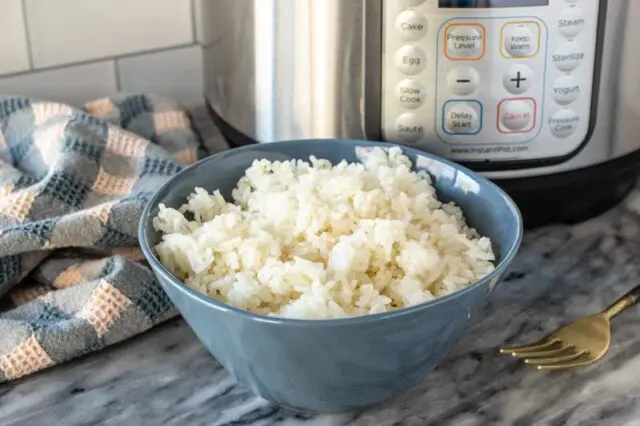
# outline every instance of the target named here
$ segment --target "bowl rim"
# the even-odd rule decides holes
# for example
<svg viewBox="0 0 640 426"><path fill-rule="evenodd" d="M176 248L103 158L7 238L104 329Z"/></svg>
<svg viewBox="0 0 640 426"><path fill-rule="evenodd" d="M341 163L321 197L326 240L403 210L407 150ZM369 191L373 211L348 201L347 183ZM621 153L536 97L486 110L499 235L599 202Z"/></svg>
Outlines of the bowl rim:
<svg viewBox="0 0 640 426"><path fill-rule="evenodd" d="M159 275L168 283L186 295L218 311L263 323L293 326L337 326L373 322L412 314L427 308L456 299L499 277L511 263L520 248L524 232L521 212L511 197L495 183L462 165L449 160L402 144L354 139L296 139L263 144L250 145L224 150L204 158L184 168L172 176L162 185L156 191L146 204L142 212L138 225L138 238L140 247L154 274ZM493 271L464 288L432 300L408 307L386 312L341 318L317 319L299 319L258 314L223 303L190 288L175 277L164 267L147 242L146 224L151 218L151 209L157 205L170 186L183 175L194 169L228 154L251 150L261 146L272 144L285 147L302 143L309 144L319 144L328 142L351 146L363 146L387 148L396 147L415 156L419 155L467 174L475 180L495 190L509 208L516 223L517 233L513 242Z"/></svg>

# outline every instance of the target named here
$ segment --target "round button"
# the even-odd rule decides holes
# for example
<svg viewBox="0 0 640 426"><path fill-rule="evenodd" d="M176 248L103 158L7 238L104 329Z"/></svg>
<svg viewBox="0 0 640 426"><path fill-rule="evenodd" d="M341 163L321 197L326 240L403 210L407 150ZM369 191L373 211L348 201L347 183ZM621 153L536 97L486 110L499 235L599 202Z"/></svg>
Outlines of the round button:
<svg viewBox="0 0 640 426"><path fill-rule="evenodd" d="M403 46L396 52L396 64L401 72L407 75L415 75L423 71L426 66L426 53L421 49L414 46Z"/></svg>
<svg viewBox="0 0 640 426"><path fill-rule="evenodd" d="M578 113L570 109L561 109L554 114L549 120L549 124L553 135L559 138L566 138L573 134L576 130L580 120Z"/></svg>
<svg viewBox="0 0 640 426"><path fill-rule="evenodd" d="M427 22L424 16L412 10L406 10L400 14L396 20L396 30L403 39L409 41L416 41L423 37L427 31Z"/></svg>
<svg viewBox="0 0 640 426"><path fill-rule="evenodd" d="M468 103L464 102L456 103L450 102L445 109L445 129L448 133L455 134L474 134L478 132L480 128L480 121L478 113L475 108Z"/></svg>
<svg viewBox="0 0 640 426"><path fill-rule="evenodd" d="M573 102L577 99L580 92L580 86L576 79L571 75L566 75L557 79L552 88L553 92L553 97L556 102L561 105L567 105Z"/></svg>
<svg viewBox="0 0 640 426"><path fill-rule="evenodd" d="M425 132L424 126L414 114L410 113L404 113L397 118L395 124L397 133L402 141L413 143L419 141L424 136Z"/></svg>
<svg viewBox="0 0 640 426"><path fill-rule="evenodd" d="M476 90L480 80L478 72L474 69L470 67L459 67L450 71L447 77L448 84L452 92L458 95L464 96L469 95Z"/></svg>
<svg viewBox="0 0 640 426"><path fill-rule="evenodd" d="M530 28L522 24L517 25L513 25L505 31L504 38L504 47L507 53L513 57L524 57L531 56L537 48L537 43L534 37L534 35Z"/></svg>
<svg viewBox="0 0 640 426"><path fill-rule="evenodd" d="M583 50L575 40L570 40L561 45L552 56L552 61L555 63L556 67L562 71L569 72L575 70L580 64L586 55Z"/></svg>
<svg viewBox="0 0 640 426"><path fill-rule="evenodd" d="M586 21L581 9L577 5L573 4L559 12L557 20L557 24L560 34L568 38L577 36L584 28Z"/></svg>
<svg viewBox="0 0 640 426"><path fill-rule="evenodd" d="M533 111L530 102L522 100L513 100L502 103L500 107L500 119L503 126L507 129L513 131L519 131L531 126L533 118Z"/></svg>
<svg viewBox="0 0 640 426"><path fill-rule="evenodd" d="M533 71L527 66L523 64L514 64L509 67L503 78L503 84L508 91L513 94L522 94L531 88L533 81Z"/></svg>
<svg viewBox="0 0 640 426"><path fill-rule="evenodd" d="M483 55L484 45L484 34L480 27L469 25L454 25L450 29L446 31L447 47L447 55L452 59L469 59L478 58Z"/></svg>
<svg viewBox="0 0 640 426"><path fill-rule="evenodd" d="M414 80L409 79L405 79L398 84L396 88L396 95L402 106L408 109L413 109L417 108L423 104L425 99L426 91L425 87L420 83Z"/></svg>

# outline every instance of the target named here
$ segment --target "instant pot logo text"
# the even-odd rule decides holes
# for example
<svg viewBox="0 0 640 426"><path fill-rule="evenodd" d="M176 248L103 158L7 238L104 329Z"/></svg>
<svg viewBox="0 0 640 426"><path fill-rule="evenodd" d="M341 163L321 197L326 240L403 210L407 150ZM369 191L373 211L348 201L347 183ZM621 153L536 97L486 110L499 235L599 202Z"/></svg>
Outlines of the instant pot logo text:
<svg viewBox="0 0 640 426"><path fill-rule="evenodd" d="M480 154L503 153L512 153L528 151L529 147L525 145L520 145L516 146L505 146L469 147L452 148L451 151L454 154Z"/></svg>

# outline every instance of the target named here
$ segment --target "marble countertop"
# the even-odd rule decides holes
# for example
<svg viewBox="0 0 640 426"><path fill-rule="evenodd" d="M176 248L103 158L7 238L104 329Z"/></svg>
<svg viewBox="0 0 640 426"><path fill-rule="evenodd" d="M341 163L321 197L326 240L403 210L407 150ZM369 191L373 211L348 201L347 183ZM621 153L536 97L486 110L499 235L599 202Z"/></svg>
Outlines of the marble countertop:
<svg viewBox="0 0 640 426"><path fill-rule="evenodd" d="M540 372L496 353L496 348L505 342L514 343L536 339L564 322L602 308L637 284L640 275L640 192L631 196L626 203L600 217L576 226L550 227L528 232L522 249L510 274L495 293L481 322L475 324L454 352L424 381L396 400L364 413L320 416L296 415L257 399L235 384L231 378L208 354L182 320L174 320L148 333L114 347L10 384L0 385L0 425L54 424L59 425L131 425L152 424L175 425L311 425L315 426L424 425L617 425L640 425L640 308L632 308L614 320L612 349L603 361L586 369L566 372Z"/></svg>
<svg viewBox="0 0 640 426"><path fill-rule="evenodd" d="M0 385L0 425L160 425L356 426L497 425L640 425L640 307L629 310L613 321L613 340L610 352L599 364L580 370L564 372L540 372L497 353L497 346L536 340L566 321L600 310L637 284L640 277L640 189L618 207L602 216L579 225L549 227L527 232L520 252L509 275L496 291L479 322L472 327L458 346L437 369L417 386L395 400L366 412L355 414L312 416L290 413L252 396L238 385L206 351L181 319L173 320L147 333L113 347L12 383Z"/></svg>

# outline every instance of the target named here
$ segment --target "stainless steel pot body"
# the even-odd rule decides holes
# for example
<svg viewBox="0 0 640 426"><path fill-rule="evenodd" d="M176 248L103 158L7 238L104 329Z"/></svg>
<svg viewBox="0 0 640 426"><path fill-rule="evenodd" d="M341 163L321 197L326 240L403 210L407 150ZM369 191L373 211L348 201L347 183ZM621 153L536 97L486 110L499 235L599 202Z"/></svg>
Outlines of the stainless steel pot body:
<svg viewBox="0 0 640 426"><path fill-rule="evenodd" d="M426 150L469 164L491 163L491 167L479 167L482 174L498 179L548 175L604 163L640 149L640 78L636 75L640 65L640 57L634 50L640 42L640 26L634 24L640 13L640 2L628 0L549 0L550 6L493 9L455 10L440 7L433 0L246 0L202 0L201 7L206 99L215 114L242 134L262 143L291 139L334 138L354 138L406 142L396 130L398 102L394 95L399 79L395 70L404 58L395 51L405 46L395 42L405 40L392 33L403 11L421 12L430 28L425 39L407 43L427 51L425 79L427 101L417 118L425 117L422 139L413 143ZM461 63L443 64L448 49L459 49L445 43L454 31L444 24L476 23L486 39L505 31L511 23L524 22L531 15L532 28L539 28L546 62L543 69L550 76L542 86L535 118L541 130L526 141L534 147L526 156L487 153L457 154L453 146L477 143L472 137L452 135L440 128L440 117L445 128L452 114L443 106L450 100L453 84L445 95L434 94L450 82L451 74L462 67L476 67L482 77L479 90L488 87L496 91L487 97L491 104L483 113L498 115L497 131L501 133L500 110L493 111L504 88L497 79L512 62L502 64L492 59L488 65ZM545 12L547 7L557 7L562 13L569 7L582 8L586 22L580 35L565 37L568 43L583 38L585 71L578 78L582 95L573 106L560 104L552 99L557 80L567 74L556 62L564 45L556 31L564 35L556 9ZM587 104L580 118L587 126L577 140L554 138L553 118L559 109L578 109ZM546 155L564 143L571 146L566 155ZM490 140L481 147L504 146ZM505 135L506 142L515 141L518 135Z"/></svg>

